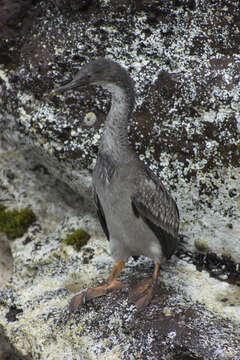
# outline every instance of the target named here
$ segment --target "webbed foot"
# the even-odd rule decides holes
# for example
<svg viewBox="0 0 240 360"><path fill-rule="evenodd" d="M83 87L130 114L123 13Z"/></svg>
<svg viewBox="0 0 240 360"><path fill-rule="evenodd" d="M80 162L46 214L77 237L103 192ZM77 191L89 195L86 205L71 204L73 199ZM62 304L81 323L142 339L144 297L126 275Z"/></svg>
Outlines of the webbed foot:
<svg viewBox="0 0 240 360"><path fill-rule="evenodd" d="M140 282L130 293L130 301L134 302L135 305L138 310L143 310L151 301L153 297L154 293L154 289L156 285L159 271L160 265L159 263L155 263L154 273L152 278L145 279Z"/></svg>
<svg viewBox="0 0 240 360"><path fill-rule="evenodd" d="M138 284L130 293L129 297L131 302L134 302L135 305L138 310L142 310L143 309L151 302L153 295L154 286L152 278L148 279L145 279Z"/></svg>
<svg viewBox="0 0 240 360"><path fill-rule="evenodd" d="M122 261L116 261L114 265L113 269L108 279L107 284L100 286L87 289L86 291L80 294L75 295L71 300L69 307L69 310L72 312L78 308L79 307L83 305L88 301L94 298L99 297L106 295L109 292L117 290L121 290L126 286L116 279L120 274L124 266L124 262Z"/></svg>

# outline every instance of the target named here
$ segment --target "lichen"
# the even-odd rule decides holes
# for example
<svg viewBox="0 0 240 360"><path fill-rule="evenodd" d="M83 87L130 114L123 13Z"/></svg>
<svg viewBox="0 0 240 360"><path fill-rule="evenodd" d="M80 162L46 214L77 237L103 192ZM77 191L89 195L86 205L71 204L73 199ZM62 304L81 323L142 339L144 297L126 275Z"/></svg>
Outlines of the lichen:
<svg viewBox="0 0 240 360"><path fill-rule="evenodd" d="M87 244L88 240L90 239L90 235L84 230L82 228L78 228L80 229L74 230L72 234L68 234L66 238L64 239L64 243L67 245L72 245L76 251L79 251L83 246Z"/></svg>
<svg viewBox="0 0 240 360"><path fill-rule="evenodd" d="M202 252L206 253L208 250L208 244L206 240L198 238L199 239L195 239L194 244L197 250L200 250L198 251Z"/></svg>
<svg viewBox="0 0 240 360"><path fill-rule="evenodd" d="M20 237L26 232L30 225L36 221L36 216L32 210L28 208L24 208L20 210L15 209L11 210L7 210L3 205L0 205L0 232L4 232L7 236L10 239L14 239Z"/></svg>

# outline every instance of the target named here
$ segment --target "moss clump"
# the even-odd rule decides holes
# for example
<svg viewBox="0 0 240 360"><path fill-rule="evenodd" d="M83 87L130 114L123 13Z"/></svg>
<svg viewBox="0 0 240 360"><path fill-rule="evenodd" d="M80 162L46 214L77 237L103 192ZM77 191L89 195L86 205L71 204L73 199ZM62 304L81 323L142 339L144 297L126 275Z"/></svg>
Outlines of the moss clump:
<svg viewBox="0 0 240 360"><path fill-rule="evenodd" d="M78 251L80 250L82 246L86 245L89 239L90 239L90 235L84 230L80 228L76 230L71 234L67 235L66 240L65 238L64 243L68 245L72 245L76 251Z"/></svg>
<svg viewBox="0 0 240 360"><path fill-rule="evenodd" d="M30 225L36 221L36 217L32 210L28 208L25 208L21 210L14 209L12 210L7 210L4 206L0 205L0 232L4 232L7 236L10 239L14 239L18 237L20 237L26 232Z"/></svg>

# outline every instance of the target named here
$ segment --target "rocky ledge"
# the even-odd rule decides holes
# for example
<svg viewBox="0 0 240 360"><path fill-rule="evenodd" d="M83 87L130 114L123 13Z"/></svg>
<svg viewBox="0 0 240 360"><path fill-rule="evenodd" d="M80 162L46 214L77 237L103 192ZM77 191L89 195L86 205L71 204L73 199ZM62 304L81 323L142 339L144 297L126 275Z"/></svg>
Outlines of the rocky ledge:
<svg viewBox="0 0 240 360"><path fill-rule="evenodd" d="M21 237L9 240L4 232L0 234L1 258L0 318L1 358L24 359L211 359L238 360L240 356L239 331L240 307L239 297L240 271L240 187L239 174L240 162L239 71L240 67L239 46L239 1L160 1L84 1L61 1L41 2L19 0L14 2L3 1L0 5L0 142L0 206L10 210L30 208L37 218ZM91 195L91 172L95 161L98 143L109 104L108 94L98 88L52 97L48 96L53 88L71 77L77 67L90 59L106 55L128 68L136 83L137 103L132 123L129 128L129 137L140 158L158 174L177 200L181 216L181 243L175 257L161 269L157 291L152 304L140 314L128 300L128 292L136 282L152 272L152 264L147 259L131 260L122 275L122 281L126 283L126 291L92 301L74 314L69 314L68 305L73 293L104 281L112 265L107 243L96 220ZM86 244L74 244L73 230L91 235Z"/></svg>

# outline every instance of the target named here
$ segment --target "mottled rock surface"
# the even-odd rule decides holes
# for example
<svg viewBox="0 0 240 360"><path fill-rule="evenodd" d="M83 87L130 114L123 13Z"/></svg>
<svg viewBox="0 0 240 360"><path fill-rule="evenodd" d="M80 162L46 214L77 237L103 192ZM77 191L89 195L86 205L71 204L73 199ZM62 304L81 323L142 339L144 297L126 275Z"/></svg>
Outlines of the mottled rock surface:
<svg viewBox="0 0 240 360"><path fill-rule="evenodd" d="M0 259L5 285L1 285L0 306L0 332L6 336L16 351L16 356L32 359L235 359L240 359L239 330L240 307L239 298L240 228L240 106L240 32L239 1L174 0L170 1L52 1L1 1L0 6L0 202L11 208L31 207L39 219L23 237L10 243L0 234L7 255ZM49 94L54 87L70 79L78 67L88 60L105 55L127 67L136 83L137 102L129 137L139 156L158 174L177 200L181 215L181 231L185 236L185 248L163 269L159 281L159 288L153 303L144 313L138 314L127 300L127 293L113 295L90 303L84 311L69 316L67 306L73 292L105 280L112 263L107 244L95 219L91 193L91 174L105 117L110 105L108 94L101 89L94 88L72 92L50 98ZM80 226L90 233L91 239L80 253L62 243L63 236ZM151 263L140 258L137 263L130 262L122 278L130 286L151 272Z"/></svg>

